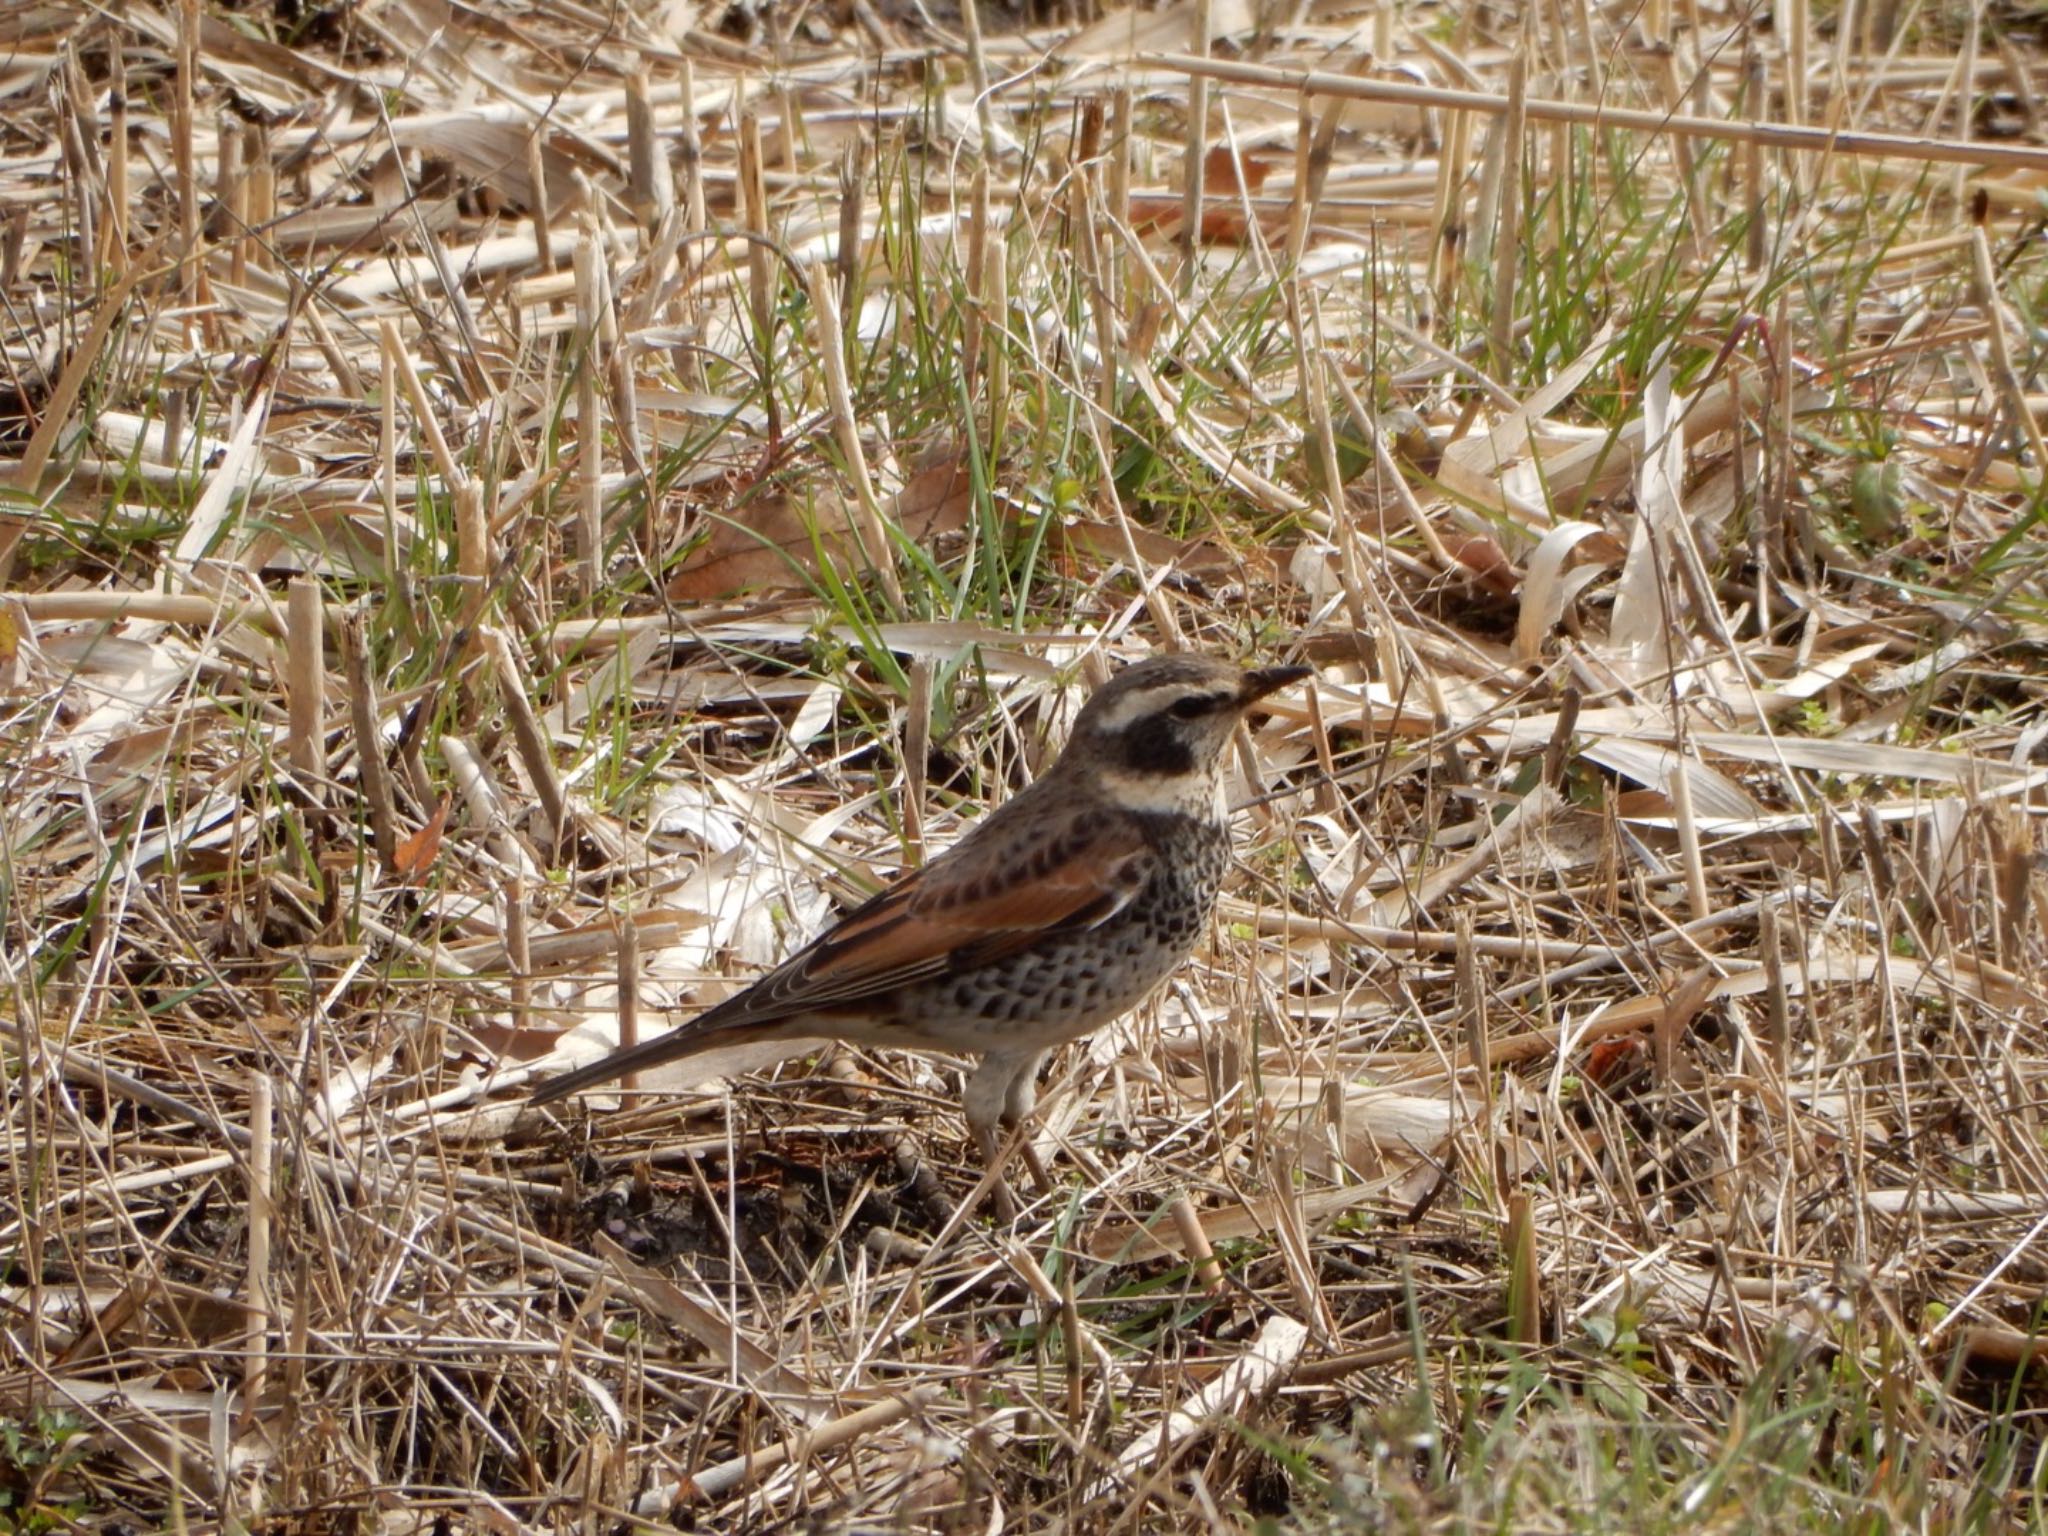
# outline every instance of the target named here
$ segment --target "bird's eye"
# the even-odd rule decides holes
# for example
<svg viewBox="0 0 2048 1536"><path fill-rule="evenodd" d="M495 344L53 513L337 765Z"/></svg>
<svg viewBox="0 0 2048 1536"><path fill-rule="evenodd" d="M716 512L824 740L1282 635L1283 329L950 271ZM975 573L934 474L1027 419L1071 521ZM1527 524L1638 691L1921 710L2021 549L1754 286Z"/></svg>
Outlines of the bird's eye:
<svg viewBox="0 0 2048 1536"><path fill-rule="evenodd" d="M1191 720L1199 718L1213 710L1215 702L1211 697L1204 695L1190 695L1175 701L1170 707L1169 712L1178 719Z"/></svg>

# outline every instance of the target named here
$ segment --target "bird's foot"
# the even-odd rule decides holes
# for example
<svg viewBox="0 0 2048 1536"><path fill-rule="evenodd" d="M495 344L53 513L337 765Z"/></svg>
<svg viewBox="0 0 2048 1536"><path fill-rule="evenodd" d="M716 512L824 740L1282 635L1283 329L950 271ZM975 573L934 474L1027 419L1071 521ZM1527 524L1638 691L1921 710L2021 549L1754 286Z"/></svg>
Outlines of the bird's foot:
<svg viewBox="0 0 2048 1536"><path fill-rule="evenodd" d="M1014 1222L1021 1212L1016 1196L1005 1175L1012 1155L1021 1157L1030 1176L1033 1189L1040 1194L1050 1193L1054 1186L1029 1136L1030 1125L1005 1118L1000 1122L1009 1134L1003 1137L994 1126L975 1126L973 1130L985 1169L984 1181L993 1212L1001 1222Z"/></svg>
<svg viewBox="0 0 2048 1536"><path fill-rule="evenodd" d="M1021 1214L1021 1208L1005 1176L997 1171L992 1180L988 1197L992 1214L999 1223L1005 1225L1014 1224Z"/></svg>
<svg viewBox="0 0 2048 1536"><path fill-rule="evenodd" d="M1054 1193L1055 1185L1028 1134L1020 1142L1019 1152L1031 1177L1035 1190L1042 1195Z"/></svg>

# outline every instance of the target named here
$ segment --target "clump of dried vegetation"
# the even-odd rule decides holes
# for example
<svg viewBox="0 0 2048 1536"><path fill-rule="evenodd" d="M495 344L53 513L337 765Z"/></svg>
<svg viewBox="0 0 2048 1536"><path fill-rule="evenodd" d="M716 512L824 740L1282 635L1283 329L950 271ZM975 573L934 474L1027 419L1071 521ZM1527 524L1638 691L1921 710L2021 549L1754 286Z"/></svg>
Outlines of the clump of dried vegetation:
<svg viewBox="0 0 2048 1536"><path fill-rule="evenodd" d="M1240 5L1030 17L889 0L814 5L50 2L0 14L0 891L5 1107L0 1529L530 1529L1212 1531L2011 1528L2040 1516L2044 1249L2043 598L2039 54L2024 13L1886 5ZM1091 675L1167 645L1318 665L1239 745L1242 858L1213 941L1155 1005L1057 1060L1034 1143L1052 1178L1012 1224L976 1210L949 1064L821 1047L775 1062L724 1060L557 1115L523 1108L532 1082L743 978L1031 776Z"/></svg>

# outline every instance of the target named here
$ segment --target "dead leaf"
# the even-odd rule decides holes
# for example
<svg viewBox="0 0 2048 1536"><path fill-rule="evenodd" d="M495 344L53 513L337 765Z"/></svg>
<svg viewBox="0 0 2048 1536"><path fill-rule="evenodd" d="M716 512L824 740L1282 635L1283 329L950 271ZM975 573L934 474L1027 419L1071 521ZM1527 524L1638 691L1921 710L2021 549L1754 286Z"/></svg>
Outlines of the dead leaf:
<svg viewBox="0 0 2048 1536"><path fill-rule="evenodd" d="M892 522L906 531L923 530L913 537L923 537L925 532L956 531L967 526L972 504L972 480L964 455L955 451L916 470L900 491L885 504Z"/></svg>
<svg viewBox="0 0 2048 1536"><path fill-rule="evenodd" d="M495 191L513 206L530 212L540 194L530 170L529 147L533 129L526 123L498 122L479 117L455 117L395 127L394 138L404 147L422 150L443 159L464 176ZM558 212L572 206L579 196L574 177L579 170L620 173L617 164L604 164L584 145L566 135L548 135L542 143L539 158L549 209Z"/></svg>
<svg viewBox="0 0 2048 1536"><path fill-rule="evenodd" d="M850 509L838 491L826 486L799 496L764 494L750 498L717 519L707 539L687 556L668 583L667 596L678 602L714 602L756 589L797 587L819 574L821 553L839 571L869 559L854 532ZM883 508L904 538L920 543L966 527L971 497L966 469L958 459L918 472Z"/></svg>
<svg viewBox="0 0 2048 1536"><path fill-rule="evenodd" d="M1673 1081L1675 1074L1689 1083L1698 1077L1698 1069L1689 1063L1681 1064L1678 1058L1678 1042L1713 998L1719 978L1711 967L1700 966L1673 987L1664 1000L1665 1005L1651 1024L1651 1043L1659 1081Z"/></svg>
<svg viewBox="0 0 2048 1536"><path fill-rule="evenodd" d="M1582 1074L1589 1081L1604 1086L1610 1085L1619 1078L1622 1067L1645 1053L1645 1043L1638 1037L1616 1037L1595 1042L1586 1053Z"/></svg>
<svg viewBox="0 0 2048 1536"><path fill-rule="evenodd" d="M1545 640L1559 622L1568 604L1604 570L1605 562L1596 557L1567 568L1579 546L1602 534L1596 525L1582 521L1564 521L1547 531L1527 559L1527 580L1523 590L1517 628L1516 655L1519 662L1533 662L1540 657Z"/></svg>
<svg viewBox="0 0 2048 1536"><path fill-rule="evenodd" d="M450 807L450 798L444 794L427 822L417 831L401 841L393 852L392 872L405 883L420 884L437 857L441 846Z"/></svg>
<svg viewBox="0 0 2048 1536"><path fill-rule="evenodd" d="M1139 234L1168 239L1175 237L1181 228L1185 204L1180 196L1141 195L1130 198L1132 226ZM1209 202L1205 199L1201 224L1201 239L1204 244L1239 244L1247 240L1250 225L1240 201ZM1283 235L1291 213L1283 205L1256 210L1256 220L1263 235L1270 240Z"/></svg>
<svg viewBox="0 0 2048 1536"><path fill-rule="evenodd" d="M1608 800L1616 815L1625 818L1669 817L1672 813L1672 803L1668 795L1661 790L1641 789L1611 790Z"/></svg>
<svg viewBox="0 0 2048 1536"><path fill-rule="evenodd" d="M845 549L852 528L844 500L835 490L820 489L801 501L789 496L762 494L717 517L707 538L686 557L666 586L670 600L716 602L756 588L801 586L803 575L817 575L817 549Z"/></svg>
<svg viewBox="0 0 2048 1536"><path fill-rule="evenodd" d="M1258 194L1272 171L1272 162L1266 158L1234 151L1229 144L1220 144L1211 148L1204 157L1204 185L1209 194L1222 198L1236 198L1241 194Z"/></svg>
<svg viewBox="0 0 2048 1536"><path fill-rule="evenodd" d="M1234 152L1229 144L1219 144L1205 152L1203 177L1205 192L1200 231L1203 244L1237 244L1246 240L1249 228L1244 199L1258 194L1272 171L1270 159ZM1182 194L1136 194L1129 199L1132 225L1138 233L1172 237L1180 231L1186 204ZM1260 229L1269 239L1285 233L1292 210L1281 204L1253 210Z"/></svg>
<svg viewBox="0 0 2048 1536"><path fill-rule="evenodd" d="M1134 7L1117 9L1066 39L1056 48L1057 55L1074 62L1102 63L1131 60L1146 52L1186 52L1196 40L1196 8L1191 0L1179 0L1157 11L1142 11ZM1250 30L1254 23L1252 7L1241 0L1227 0L1208 9L1210 41Z"/></svg>
<svg viewBox="0 0 2048 1536"><path fill-rule="evenodd" d="M1497 541L1486 535L1463 536L1451 534L1444 538L1446 547L1459 564L1472 573L1483 586L1502 596L1513 595L1518 578L1512 563Z"/></svg>
<svg viewBox="0 0 2048 1536"><path fill-rule="evenodd" d="M1251 545L1232 550L1208 538L1181 540L1132 523L1129 528L1130 545L1148 568L1171 567L1190 576L1240 578L1249 581L1270 581L1277 578L1279 565L1268 552ZM1064 519L1053 532L1063 558L1076 563L1112 564L1129 561L1123 530L1106 521L1079 517Z"/></svg>

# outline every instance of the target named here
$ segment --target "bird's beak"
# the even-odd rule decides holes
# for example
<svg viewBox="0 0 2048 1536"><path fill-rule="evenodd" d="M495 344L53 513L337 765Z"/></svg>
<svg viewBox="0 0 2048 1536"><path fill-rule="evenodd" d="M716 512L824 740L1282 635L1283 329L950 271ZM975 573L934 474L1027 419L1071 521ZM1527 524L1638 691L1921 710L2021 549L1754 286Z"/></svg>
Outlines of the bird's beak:
<svg viewBox="0 0 2048 1536"><path fill-rule="evenodd" d="M1239 708L1248 708L1268 695L1311 676L1314 670L1310 667L1297 665L1257 669L1246 672L1242 678L1238 700Z"/></svg>

